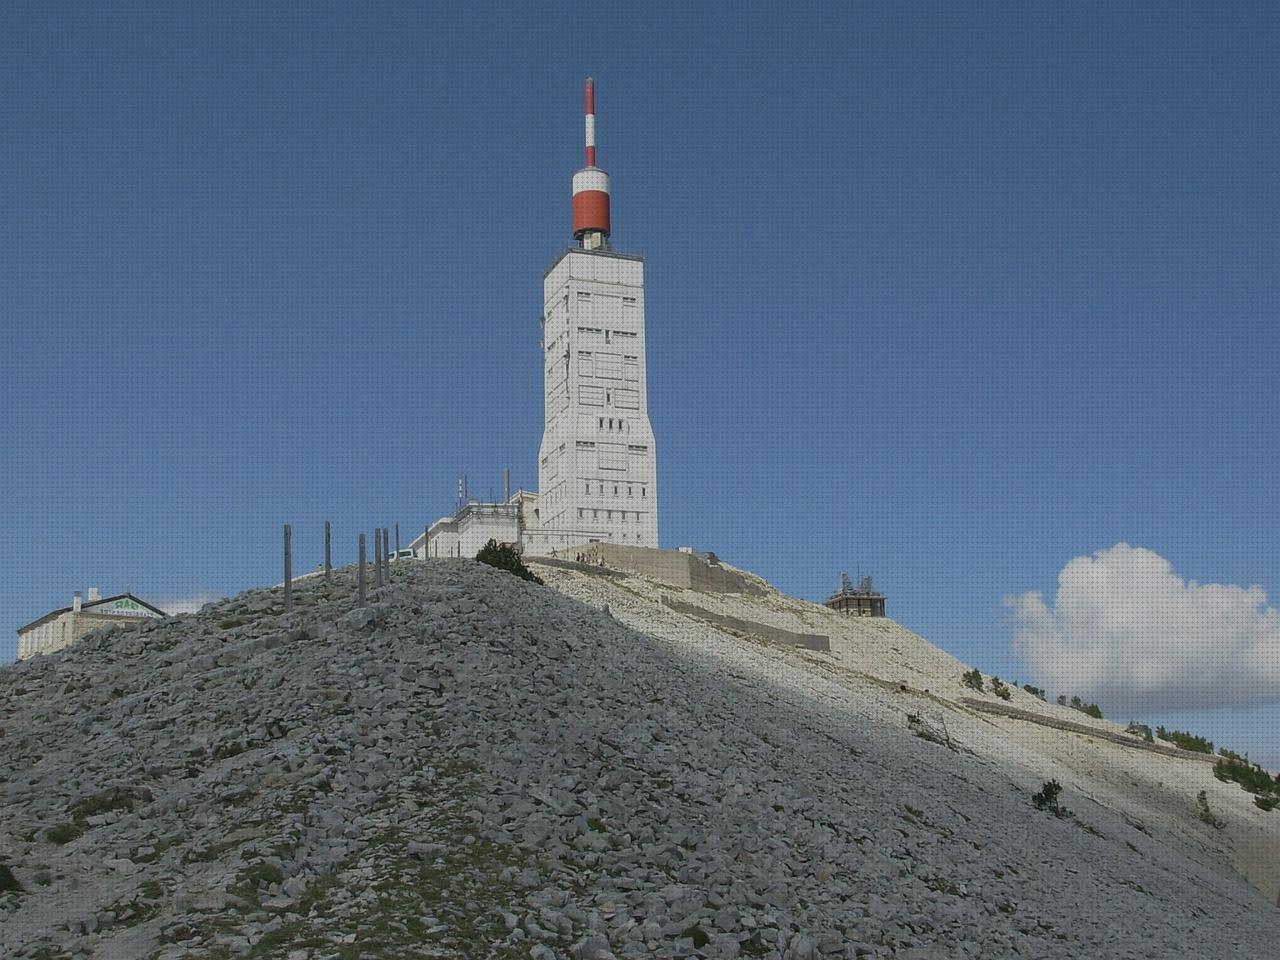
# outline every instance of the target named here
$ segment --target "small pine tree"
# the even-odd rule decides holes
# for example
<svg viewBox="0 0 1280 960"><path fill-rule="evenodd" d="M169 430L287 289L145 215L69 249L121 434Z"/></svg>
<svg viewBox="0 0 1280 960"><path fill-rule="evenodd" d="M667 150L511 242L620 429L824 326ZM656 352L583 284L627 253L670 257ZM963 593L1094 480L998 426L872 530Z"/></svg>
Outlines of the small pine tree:
<svg viewBox="0 0 1280 960"><path fill-rule="evenodd" d="M511 544L498 544L495 539L490 539L487 543L477 554L475 560L506 571L523 579L539 584L543 584L542 580L525 566L520 555Z"/></svg>
<svg viewBox="0 0 1280 960"><path fill-rule="evenodd" d="M1060 805L1059 799L1062 789L1062 785L1055 780L1051 780L1044 783L1040 792L1032 796L1033 802L1038 809L1047 809L1057 817L1067 816L1068 811Z"/></svg>
<svg viewBox="0 0 1280 960"><path fill-rule="evenodd" d="M984 690L983 683L983 678L981 672L975 668L963 674L962 682L967 686L980 692Z"/></svg>
<svg viewBox="0 0 1280 960"><path fill-rule="evenodd" d="M1201 790L1198 794L1197 799L1199 820L1219 830L1225 827L1225 822L1217 818L1212 812L1207 800L1207 791Z"/></svg>

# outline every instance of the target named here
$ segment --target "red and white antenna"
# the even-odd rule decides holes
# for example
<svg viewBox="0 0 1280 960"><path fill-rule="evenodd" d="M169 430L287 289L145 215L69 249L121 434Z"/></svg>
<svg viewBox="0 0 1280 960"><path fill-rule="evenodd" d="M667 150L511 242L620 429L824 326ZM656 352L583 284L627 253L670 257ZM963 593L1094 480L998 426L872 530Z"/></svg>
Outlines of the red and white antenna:
<svg viewBox="0 0 1280 960"><path fill-rule="evenodd" d="M610 233L610 200L608 175L596 166L595 113L594 80L586 78L584 90L585 137L585 154L586 166L573 176L573 234L581 246L590 249L605 246Z"/></svg>

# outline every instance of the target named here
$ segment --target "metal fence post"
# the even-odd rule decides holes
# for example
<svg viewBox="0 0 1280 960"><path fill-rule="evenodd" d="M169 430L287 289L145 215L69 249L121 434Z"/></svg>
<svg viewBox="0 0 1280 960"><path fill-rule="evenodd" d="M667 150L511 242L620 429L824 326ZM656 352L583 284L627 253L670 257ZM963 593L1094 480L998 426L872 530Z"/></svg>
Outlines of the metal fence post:
<svg viewBox="0 0 1280 960"><path fill-rule="evenodd" d="M360 533L358 540L358 605L361 607L365 606L366 600L366 534Z"/></svg>
<svg viewBox="0 0 1280 960"><path fill-rule="evenodd" d="M380 528L375 528L374 533L374 545L375 587L380 588L382 585L382 572L381 549L382 540Z"/></svg>
<svg viewBox="0 0 1280 960"><path fill-rule="evenodd" d="M395 523L395 545L396 549L395 556L398 560L401 547L399 524Z"/></svg>
<svg viewBox="0 0 1280 960"><path fill-rule="evenodd" d="M324 524L325 578L326 585L331 583L332 574L331 551L331 526L330 521L326 520Z"/></svg>
<svg viewBox="0 0 1280 960"><path fill-rule="evenodd" d="M423 559L425 560L429 558L429 526L424 526L423 543Z"/></svg>
<svg viewBox="0 0 1280 960"><path fill-rule="evenodd" d="M389 528L383 528L383 547L384 577L384 583L389 586L390 580L390 533Z"/></svg>
<svg viewBox="0 0 1280 960"><path fill-rule="evenodd" d="M285 524L283 529L284 551L284 611L287 615L292 611L291 566L291 528L290 524Z"/></svg>

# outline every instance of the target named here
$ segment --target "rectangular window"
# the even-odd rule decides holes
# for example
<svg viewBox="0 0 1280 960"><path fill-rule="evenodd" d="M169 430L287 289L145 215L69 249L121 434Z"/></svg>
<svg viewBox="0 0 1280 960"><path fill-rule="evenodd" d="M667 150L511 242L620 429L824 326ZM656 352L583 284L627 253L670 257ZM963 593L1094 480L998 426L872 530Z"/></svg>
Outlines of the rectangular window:
<svg viewBox="0 0 1280 960"><path fill-rule="evenodd" d="M579 389L579 400L583 405L600 406L604 406L606 398L604 388L600 386L583 384Z"/></svg>
<svg viewBox="0 0 1280 960"><path fill-rule="evenodd" d="M621 379L623 372L623 367L618 354L607 352L595 353L595 376L604 379Z"/></svg>
<svg viewBox="0 0 1280 960"><path fill-rule="evenodd" d="M602 443L598 450L598 465L601 470L618 471L625 471L627 463L626 454L620 444Z"/></svg>

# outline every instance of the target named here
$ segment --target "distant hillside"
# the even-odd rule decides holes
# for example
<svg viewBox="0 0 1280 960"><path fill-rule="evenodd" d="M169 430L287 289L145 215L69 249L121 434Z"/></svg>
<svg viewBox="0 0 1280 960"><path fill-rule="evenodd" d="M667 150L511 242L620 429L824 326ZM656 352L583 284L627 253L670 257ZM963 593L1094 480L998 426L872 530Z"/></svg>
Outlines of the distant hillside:
<svg viewBox="0 0 1280 960"><path fill-rule="evenodd" d="M888 620L853 620L766 589L747 595L674 590L654 581L540 564L541 587L469 561L404 562L368 608L354 609L351 571L298 584L295 614L282 616L279 591L252 591L175 620L87 638L67 651L0 669L0 888L0 954L17 957L204 958L616 957L1089 958L1274 957L1280 913L1230 869L1223 850L1255 843L1236 863L1264 891L1280 817L1254 808L1239 787L1214 780L1210 764L974 709L960 663ZM1114 732L1121 728L1016 692L1009 706ZM1051 777L1062 783L1066 818L1036 807L1031 797ZM827 651L788 645L788 634L829 637ZM1196 816L1198 790L1225 825L1220 829ZM941 729L952 748L922 737Z"/></svg>

